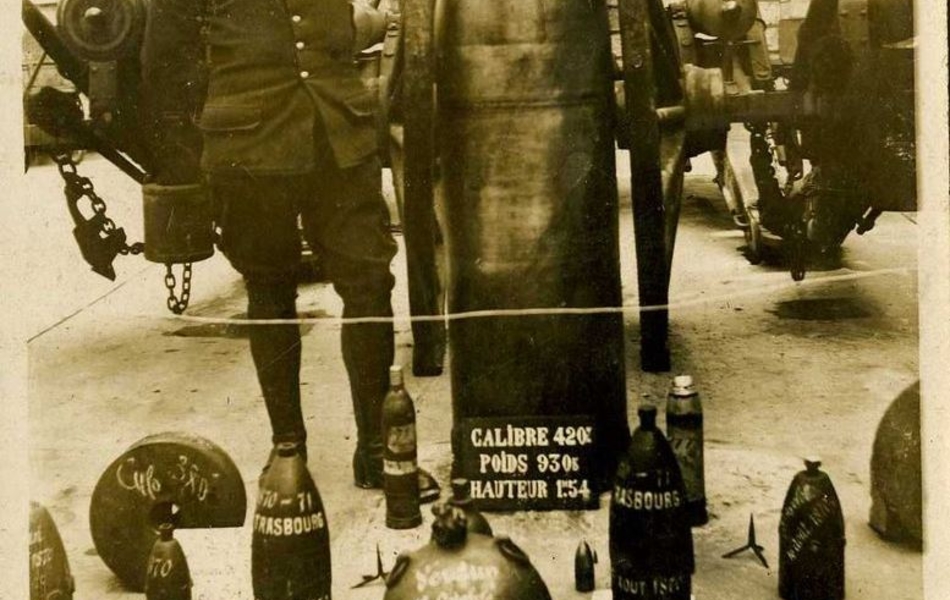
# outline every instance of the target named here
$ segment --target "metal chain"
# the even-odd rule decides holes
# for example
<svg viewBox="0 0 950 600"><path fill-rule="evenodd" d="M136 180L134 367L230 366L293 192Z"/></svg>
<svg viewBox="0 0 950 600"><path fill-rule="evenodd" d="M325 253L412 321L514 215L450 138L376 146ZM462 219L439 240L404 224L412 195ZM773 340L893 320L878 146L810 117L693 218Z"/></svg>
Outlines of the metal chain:
<svg viewBox="0 0 950 600"><path fill-rule="evenodd" d="M100 232L105 238L111 235L118 229L113 220L106 215L107 207L106 203L95 191L93 182L89 178L79 175L76 163L69 152L50 153L66 186L65 192L70 202L74 203L83 197L88 198L93 211L98 217ZM190 299L192 272L192 263L188 262L183 265L181 297L176 296L177 281L172 269L172 264L166 264L165 285L169 293L166 303L170 311L180 315L187 309ZM138 255L144 251L144 244L140 242L124 244L118 249L118 253L124 255Z"/></svg>
<svg viewBox="0 0 950 600"><path fill-rule="evenodd" d="M779 183L774 166L774 139L766 125L747 123L746 127L751 135L750 143L752 156L750 161L757 188L762 196L766 198L766 203L771 203L771 211L780 210L779 203L788 202L789 187L784 191ZM801 281L805 276L808 258L808 245L807 230L805 226L805 214L803 217L781 224L781 231L776 231L784 240L790 274L795 281Z"/></svg>
<svg viewBox="0 0 950 600"><path fill-rule="evenodd" d="M177 315L181 314L187 309L190 298L192 271L192 263L188 262L183 264L182 281L182 287L180 299L177 297L175 292L177 284L175 276L172 269L172 264L168 263L166 265L165 285L169 292L167 300L167 306L171 312Z"/></svg>
<svg viewBox="0 0 950 600"><path fill-rule="evenodd" d="M790 146L789 142L785 141L784 146L786 150L784 169L786 175L784 184L782 187L782 192L785 197L790 196L793 191L795 182L801 180L804 175L803 171L792 170L788 166L788 159L787 150ZM773 158L779 151L779 142L775 139L779 132L774 128L781 124L774 124L768 129L767 138ZM795 131L786 124L782 131L782 135L796 137ZM793 144L797 147L797 141Z"/></svg>
<svg viewBox="0 0 950 600"><path fill-rule="evenodd" d="M56 153L50 153L50 157L56 163L58 171L65 184L67 197L73 202L83 197L89 198L90 205L95 213L100 216L100 231L106 238L117 229L113 220L106 215L107 206L104 200L95 191L93 182L87 177L79 175L76 162L72 159L71 152L65 151ZM126 255L130 254L135 255L142 253L144 249L144 244L140 242L125 244L118 250L119 254Z"/></svg>
<svg viewBox="0 0 950 600"><path fill-rule="evenodd" d="M750 134L751 164L759 193L768 195L767 201L777 201L783 198L774 166L774 156L766 125L747 123L746 127Z"/></svg>
<svg viewBox="0 0 950 600"><path fill-rule="evenodd" d="M811 246L808 231L808 225L815 210L813 199L807 199L802 213L799 219L787 225L786 230L786 236L789 240L788 247L788 264L790 275L794 281L802 281L805 277L809 260ZM794 182L802 177L802 173L796 174L790 173L781 192L781 198L787 202L791 197L794 187ZM770 127L767 132L768 151L773 159L777 150L773 128Z"/></svg>

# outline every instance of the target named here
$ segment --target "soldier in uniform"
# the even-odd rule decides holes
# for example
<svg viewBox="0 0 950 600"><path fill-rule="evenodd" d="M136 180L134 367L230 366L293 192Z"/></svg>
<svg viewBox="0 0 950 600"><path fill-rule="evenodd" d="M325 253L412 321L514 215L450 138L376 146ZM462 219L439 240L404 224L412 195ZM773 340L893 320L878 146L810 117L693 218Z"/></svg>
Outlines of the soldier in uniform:
<svg viewBox="0 0 950 600"><path fill-rule="evenodd" d="M388 387L388 370L395 353L392 321L371 319L392 316L390 297L394 279L389 267L397 247L389 231L389 215L382 197L375 117L377 91L360 79L355 53L383 39L388 17L364 0L152 0L142 53L143 101L158 166L153 182L170 186L206 178L219 214L220 248L246 281L249 319L296 319L297 267L301 252L298 215L308 242L322 256L328 277L344 302L344 319L372 318L342 325L341 349L349 378L358 436L352 469L357 487L378 489L382 484L381 404ZM250 326L250 347L273 432L273 442L307 440L300 399L301 338L298 325L285 323ZM438 486L427 473L419 471L422 500L438 497Z"/></svg>

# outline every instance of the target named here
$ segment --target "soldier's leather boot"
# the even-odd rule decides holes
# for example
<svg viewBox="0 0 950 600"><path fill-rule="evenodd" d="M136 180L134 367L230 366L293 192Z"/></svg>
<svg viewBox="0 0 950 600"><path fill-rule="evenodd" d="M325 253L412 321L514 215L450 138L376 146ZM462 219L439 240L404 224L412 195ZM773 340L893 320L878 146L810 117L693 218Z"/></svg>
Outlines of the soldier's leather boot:
<svg viewBox="0 0 950 600"><path fill-rule="evenodd" d="M420 467L418 470L419 485L420 503L426 503L433 502L439 498L440 494L440 487L432 475Z"/></svg>
<svg viewBox="0 0 950 600"><path fill-rule="evenodd" d="M357 448L353 463L355 484L362 488L377 488L382 486L382 462L381 413L382 403L388 388L388 370L394 355L393 326L388 323L352 323L343 325L341 336L341 349L348 374L357 430Z"/></svg>
<svg viewBox="0 0 950 600"><path fill-rule="evenodd" d="M349 379L357 430L357 447L353 462L354 483L359 487L378 489L383 487L382 462L383 447L381 427L382 405L389 386L389 369L394 359L394 330L392 322L372 323L344 323L341 333L341 348ZM373 294L365 289L356 294L351 286L335 282L336 289L344 299L344 317L381 316L391 316L392 312L389 304L389 290L391 286L387 285L385 293ZM438 485L430 475L420 470L420 500L427 501L437 498L439 494Z"/></svg>
<svg viewBox="0 0 950 600"><path fill-rule="evenodd" d="M383 400L388 389L388 370L393 358L393 333L391 324L362 323L344 325L342 337L343 356L349 375L358 436L357 448L353 458L353 473L355 486L365 489L383 489L383 469L382 465L383 449L381 434L381 413ZM439 497L440 489L433 476L419 468L420 502L431 502Z"/></svg>
<svg viewBox="0 0 950 600"><path fill-rule="evenodd" d="M365 489L381 489L383 485L382 460L382 444L372 444L365 447L358 446L353 457L353 464L354 482L356 486Z"/></svg>
<svg viewBox="0 0 950 600"><path fill-rule="evenodd" d="M388 371L394 356L392 325L379 323L344 324L342 335L343 358L348 371L358 436L357 448L353 460L354 483L362 489L381 489L383 484L381 414L383 401L388 390ZM429 473L419 468L420 502L429 502L438 498L440 493L439 485Z"/></svg>
<svg viewBox="0 0 950 600"><path fill-rule="evenodd" d="M382 446L377 447L370 447L362 450L358 447L353 458L354 481L357 486L364 489L383 489L382 452ZM419 490L421 503L433 502L440 497L440 487L434 477L422 468L418 468Z"/></svg>

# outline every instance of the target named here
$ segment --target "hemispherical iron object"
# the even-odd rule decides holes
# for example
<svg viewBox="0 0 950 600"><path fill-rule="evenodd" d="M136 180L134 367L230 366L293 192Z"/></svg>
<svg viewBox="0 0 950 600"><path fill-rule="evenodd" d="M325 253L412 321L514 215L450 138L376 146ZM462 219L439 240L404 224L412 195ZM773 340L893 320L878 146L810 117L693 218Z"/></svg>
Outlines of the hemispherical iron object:
<svg viewBox="0 0 950 600"><path fill-rule="evenodd" d="M881 421L876 432L871 460L871 496L870 525L882 538L892 541L903 541L920 548L922 544L923 531L922 514L922 478L920 422L920 385L918 381L899 395L888 408Z"/></svg>
<svg viewBox="0 0 950 600"><path fill-rule="evenodd" d="M140 592L144 590L147 560L159 535L159 525L172 522L176 529L230 527L243 526L246 513L246 494L243 480L236 466L220 447L203 438L181 433L163 433L144 438L132 446L109 465L100 478L93 492L90 508L90 530L99 556L129 589Z"/></svg>
<svg viewBox="0 0 950 600"><path fill-rule="evenodd" d="M30 502L29 530L30 538L29 544L30 558L29 567L30 571L30 600L71 600L75 589L63 543L53 520L46 508L35 502Z"/></svg>
<svg viewBox="0 0 950 600"><path fill-rule="evenodd" d="M687 0L687 12L690 24L697 31L729 41L734 41L742 38L751 27L757 15L757 4L755 0Z"/></svg>
<svg viewBox="0 0 950 600"><path fill-rule="evenodd" d="M136 49L145 27L146 15L144 0L60 0L57 12L57 28L64 42L75 54L84 59L92 61L108 61L115 60L130 53Z"/></svg>
<svg viewBox="0 0 950 600"><path fill-rule="evenodd" d="M869 32L872 44L878 46L886 44L895 44L909 39L914 36L913 9L913 0L868 0L868 9Z"/></svg>
<svg viewBox="0 0 950 600"><path fill-rule="evenodd" d="M440 504L433 507L435 518L431 543L411 553L400 555L386 583L387 587L384 600L415 600L421 598L478 598L484 600L550 600L551 596L545 584L523 551L506 537L495 538L467 531L465 513L459 508L446 504Z"/></svg>

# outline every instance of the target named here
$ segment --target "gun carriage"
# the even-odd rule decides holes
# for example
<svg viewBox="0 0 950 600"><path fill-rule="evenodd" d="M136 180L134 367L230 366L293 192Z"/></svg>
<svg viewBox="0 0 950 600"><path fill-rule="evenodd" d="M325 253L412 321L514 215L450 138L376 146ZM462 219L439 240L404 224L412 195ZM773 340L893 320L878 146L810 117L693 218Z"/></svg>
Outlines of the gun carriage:
<svg viewBox="0 0 950 600"><path fill-rule="evenodd" d="M581 30L586 37L608 36L613 53L614 113L595 117L608 120L619 147L629 150L638 271L642 367L650 372L670 369L667 343L669 288L684 173L691 158L710 151L717 168L717 181L737 225L745 234L747 258L754 264L774 256L784 260L794 279L800 280L815 261L834 254L851 231L866 233L883 210L915 210L913 35L911 0L812 0L790 16L782 13L794 3L746 0L684 0L665 5L659 0L608 0L608 27ZM142 88L139 56L142 34L147 26L148 0L60 0L55 27L30 0L23 0L23 22L61 72L88 101L80 105L71 94L46 87L25 96L26 116L50 135L71 141L66 147L94 149L139 183L189 157L155 154L154 136L179 136L186 147L201 145L188 123L171 123L149 112L147 91ZM401 0L402 25L394 25L382 46L364 57L368 76L380 80L381 141L389 141L389 116L399 117L405 129L403 149L406 240L416 246L416 268L428 273L410 285L437 287L432 226L433 184L447 167L437 145L438 102L450 97L454 84L446 81L447 49L461 30L444 19L460 2ZM116 255L139 251L93 202L94 216L86 218L77 207L83 187L67 193L83 257L101 274L114 278L112 263ZM152 257L160 262L188 262L201 257L188 254ZM566 55L554 57L575 70L585 66ZM200 68L191 75L193 91L202 89ZM60 170L70 171L68 158L59 153ZM573 26L566 22L560 31L569 38ZM395 89L399 105L389 106ZM525 181L538 175L525 171Z"/></svg>
<svg viewBox="0 0 950 600"><path fill-rule="evenodd" d="M652 2L644 14L631 10L637 3L619 1L613 28L615 55L618 59L618 144L631 151L641 306L666 305L683 170L690 157L709 151L717 168L717 181L736 224L744 232L746 257L753 264L772 258L784 263L797 282L813 264L834 257L850 231L865 234L883 211L916 211L914 135L914 59L913 8L911 1L812 0L797 7L788 2L689 0L664 7ZM654 346L644 331L643 366L647 371L669 366L663 363L649 364L648 355L667 356L659 342ZM658 192L638 182L637 176L659 163L663 178ZM641 312L641 325L656 321L656 339L666 339L664 311ZM652 86L635 84L637 72L648 68L643 56L652 57ZM647 23L650 41L639 41L632 35L637 23ZM658 144L642 133L657 127Z"/></svg>

